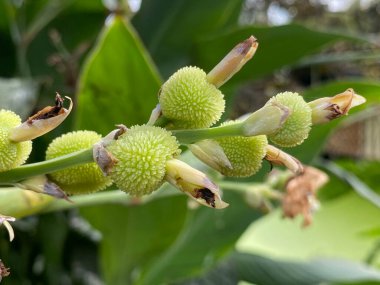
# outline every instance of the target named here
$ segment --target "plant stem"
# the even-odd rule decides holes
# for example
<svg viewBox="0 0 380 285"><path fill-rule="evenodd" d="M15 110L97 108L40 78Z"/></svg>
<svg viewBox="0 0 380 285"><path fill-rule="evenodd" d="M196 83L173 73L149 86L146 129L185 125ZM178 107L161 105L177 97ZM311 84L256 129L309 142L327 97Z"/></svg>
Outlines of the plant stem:
<svg viewBox="0 0 380 285"><path fill-rule="evenodd" d="M120 190L114 190L95 193L85 195L81 195L70 197L71 203L65 200L61 199L57 199L52 202L45 207L41 212L45 213L48 212L58 211L81 207L86 206L92 206L111 203L116 204L120 204L125 206L136 205L144 204L153 200L160 198L178 195L182 195L181 191L171 191L165 188L154 194L138 198L130 196L124 192Z"/></svg>
<svg viewBox="0 0 380 285"><path fill-rule="evenodd" d="M11 183L20 181L30 177L49 173L80 164L91 162L93 162L92 148L79 151L63 156L41 162L28 164L4 172L0 172L0 183Z"/></svg>
<svg viewBox="0 0 380 285"><path fill-rule="evenodd" d="M177 137L178 141L183 144L187 144L206 139L211 139L220 137L231 136L244 136L242 131L243 127L243 123L238 123L234 124L217 127L201 129L172 130L173 135Z"/></svg>

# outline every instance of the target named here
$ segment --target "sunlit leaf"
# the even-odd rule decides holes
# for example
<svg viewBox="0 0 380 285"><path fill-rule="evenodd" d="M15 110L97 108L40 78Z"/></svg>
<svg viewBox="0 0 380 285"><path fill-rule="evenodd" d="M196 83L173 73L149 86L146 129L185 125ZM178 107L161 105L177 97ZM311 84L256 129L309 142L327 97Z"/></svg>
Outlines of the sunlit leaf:
<svg viewBox="0 0 380 285"><path fill-rule="evenodd" d="M77 120L76 128L96 130L104 135L113 129L113 125L122 123L128 125L142 123L148 120L151 111L157 103L156 95L159 89L160 83L159 77L137 36L125 19L116 16L109 19L95 48L85 64L81 78L78 97Z"/></svg>
<svg viewBox="0 0 380 285"><path fill-rule="evenodd" d="M253 224L242 237L238 244L238 249L242 251L256 254L258 253L277 258L287 258L301 260L305 260L313 256L330 256L359 261L365 260L372 250L377 241L376 236L364 236L362 233L380 226L380 219L379 221L380 210L369 202L361 198L351 190L351 193L347 194L335 199L323 203L320 210L315 213L313 224L306 229L301 229L301 224L299 219L291 220L282 218L281 210L276 211L262 219L259 223ZM327 187L334 188L335 184L329 183ZM380 263L379 258L375 262Z"/></svg>

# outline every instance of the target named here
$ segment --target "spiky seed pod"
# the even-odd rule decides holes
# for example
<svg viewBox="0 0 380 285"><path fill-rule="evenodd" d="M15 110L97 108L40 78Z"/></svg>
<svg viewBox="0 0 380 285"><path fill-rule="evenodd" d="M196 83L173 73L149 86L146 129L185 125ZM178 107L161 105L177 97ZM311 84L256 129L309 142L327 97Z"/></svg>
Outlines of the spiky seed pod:
<svg viewBox="0 0 380 285"><path fill-rule="evenodd" d="M159 100L164 116L172 121L170 128L174 129L207 128L214 124L220 119L225 107L224 95L213 85L207 81L206 74L203 70L197 67L184 67L172 75L163 85L160 94Z"/></svg>
<svg viewBox="0 0 380 285"><path fill-rule="evenodd" d="M110 178L104 176L101 170L95 162L91 162L51 173L49 176L55 182L68 194L81 194L90 193L102 190L113 183ZM50 144L46 152L46 159L51 159L78 151L90 148L101 139L102 136L93 131L75 131L63 135L53 140Z"/></svg>
<svg viewBox="0 0 380 285"><path fill-rule="evenodd" d="M287 92L283 92L278 94L269 100L267 104L274 104L278 103L285 106L290 109L290 114L286 121L280 130L273 134L268 136L271 141L277 145L283 147L293 147L298 145L302 143L308 136L312 123L312 111L308 104L304 100L302 96L297 93Z"/></svg>
<svg viewBox="0 0 380 285"><path fill-rule="evenodd" d="M249 137L237 136L218 138L217 141L222 148L224 152L231 164L233 168L222 167L220 172L225 176L240 177L247 177L253 175L260 169L262 165L262 161L266 154L267 138L263 134L258 136ZM223 125L231 124L235 121L231 121L221 124Z"/></svg>
<svg viewBox="0 0 380 285"><path fill-rule="evenodd" d="M0 110L0 172L8 170L16 167L24 163L29 156L31 152L32 148L32 141L18 142L14 142L9 139L10 134L11 130L21 124L21 119L18 115L11 111L7 110Z"/></svg>
<svg viewBox="0 0 380 285"><path fill-rule="evenodd" d="M107 149L110 153L117 161L110 171L109 175L118 187L122 190L134 196L140 196L152 193L163 183L166 172L166 162L180 154L179 144L174 136L168 131L159 127L149 126L144 125L142 126L133 126L125 133L107 147Z"/></svg>

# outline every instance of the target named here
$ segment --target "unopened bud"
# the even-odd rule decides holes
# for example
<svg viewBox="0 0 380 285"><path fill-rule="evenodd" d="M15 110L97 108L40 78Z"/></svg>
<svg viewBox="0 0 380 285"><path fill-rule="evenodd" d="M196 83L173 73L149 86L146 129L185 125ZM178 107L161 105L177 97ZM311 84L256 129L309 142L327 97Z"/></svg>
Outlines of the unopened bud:
<svg viewBox="0 0 380 285"><path fill-rule="evenodd" d="M256 39L252 35L249 38L235 46L211 71L207 74L207 78L208 82L216 86L216 87L220 87L242 68L245 63L252 58L256 51L258 47L258 43Z"/></svg>

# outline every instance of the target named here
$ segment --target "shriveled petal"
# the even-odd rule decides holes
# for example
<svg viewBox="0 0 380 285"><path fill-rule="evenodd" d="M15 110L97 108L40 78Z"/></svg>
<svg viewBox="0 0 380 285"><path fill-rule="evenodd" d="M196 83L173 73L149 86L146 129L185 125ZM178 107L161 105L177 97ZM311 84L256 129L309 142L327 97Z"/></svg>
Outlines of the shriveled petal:
<svg viewBox="0 0 380 285"><path fill-rule="evenodd" d="M110 145L113 141L118 139L118 137L125 133L129 129L125 125L119 124L121 125L117 125L117 129L113 130L100 141L93 146L93 156L94 160L98 165L102 171L105 176L109 174L114 165L117 163L117 159L105 148Z"/></svg>
<svg viewBox="0 0 380 285"><path fill-rule="evenodd" d="M166 163L167 172L165 177L167 181L180 190L199 203L208 207L219 209L223 209L229 205L221 199L221 193L218 186L216 185L203 173L181 161L176 159L171 159Z"/></svg>
<svg viewBox="0 0 380 285"><path fill-rule="evenodd" d="M252 35L249 38L235 46L211 71L207 74L207 78L208 82L218 87L222 85L231 78L234 74L238 72L246 62L252 58L256 51L258 47L258 43L256 39Z"/></svg>
<svg viewBox="0 0 380 285"><path fill-rule="evenodd" d="M304 169L302 164L299 160L283 151L271 145L268 145L266 151L267 149L267 153L265 159L276 165L282 165L286 167L295 174L298 175L302 173Z"/></svg>
<svg viewBox="0 0 380 285"><path fill-rule="evenodd" d="M10 275L10 268L7 268L1 259L0 260L0 283L2 279L2 277L6 277Z"/></svg>
<svg viewBox="0 0 380 285"><path fill-rule="evenodd" d="M281 128L290 114L290 110L286 107L277 103L273 104L267 105L246 117L243 123L243 134L246 136L269 135L275 132Z"/></svg>
<svg viewBox="0 0 380 285"><path fill-rule="evenodd" d="M29 190L34 192L37 193L44 194L60 199L64 199L68 201L70 201L65 192L56 184L48 179L46 175L39 175L41 176L36 176L31 178L15 184L15 186L25 190Z"/></svg>
<svg viewBox="0 0 380 285"><path fill-rule="evenodd" d="M190 150L196 157L209 166L216 170L220 172L224 168L232 169L231 163L227 157L219 143L213 140L203 140L193 144L188 145Z"/></svg>
<svg viewBox="0 0 380 285"><path fill-rule="evenodd" d="M55 106L50 106L46 107L31 117L26 121L13 129L10 134L10 140L17 142L28 141L43 135L50 131L54 129L62 123L70 113L73 107L73 103L70 97L65 97L71 102L68 109L63 108L63 100L57 92L56 98L56 102Z"/></svg>
<svg viewBox="0 0 380 285"><path fill-rule="evenodd" d="M4 225L8 232L10 241L12 241L14 238L14 232L12 227L10 223L8 222L14 222L16 219L14 217L8 216L0 215L0 225Z"/></svg>
<svg viewBox="0 0 380 285"><path fill-rule="evenodd" d="M308 166L304 170L303 174L291 177L288 181L285 187L286 188L286 192L283 198L282 204L284 217L293 218L298 215L303 215L304 219L303 226L305 227L311 224L313 219L313 214L319 207L319 202L316 197L316 193L329 179L326 174L318 169Z"/></svg>
<svg viewBox="0 0 380 285"><path fill-rule="evenodd" d="M148 122L147 121L147 125L154 125L157 120L159 119L162 114L162 110L160 104L157 104L155 108L152 110L151 115Z"/></svg>
<svg viewBox="0 0 380 285"><path fill-rule="evenodd" d="M366 102L366 100L363 96L356 94L352 88L349 89L332 97L326 97L317 99L308 103L312 110L312 121L313 125L326 123L332 120L340 117L347 114L351 108L358 106Z"/></svg>

